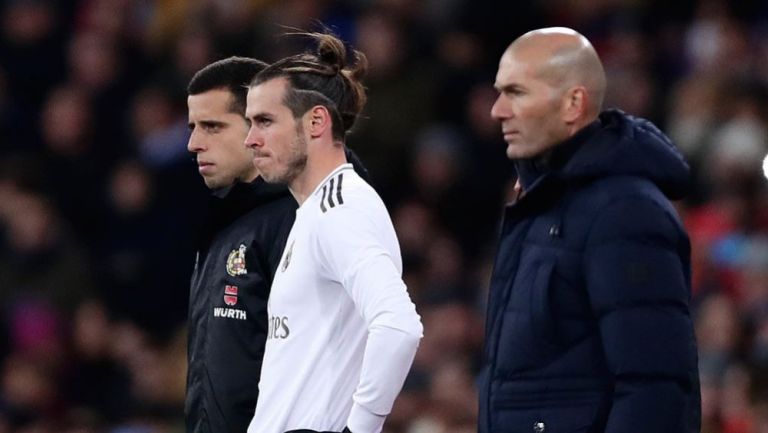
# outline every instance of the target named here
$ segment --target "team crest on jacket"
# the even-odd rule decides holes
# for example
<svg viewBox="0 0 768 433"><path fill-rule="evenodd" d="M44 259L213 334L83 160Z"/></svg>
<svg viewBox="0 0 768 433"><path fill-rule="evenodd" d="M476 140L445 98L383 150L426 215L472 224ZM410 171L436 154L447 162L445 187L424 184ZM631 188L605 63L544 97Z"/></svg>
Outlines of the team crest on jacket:
<svg viewBox="0 0 768 433"><path fill-rule="evenodd" d="M292 254L292 250L294 243L295 242L291 242L291 244L288 249L285 255L285 256L281 269L282 272L285 272L290 263L291 258Z"/></svg>
<svg viewBox="0 0 768 433"><path fill-rule="evenodd" d="M225 285L224 294L224 301L226 305L233 306L237 304L238 287L230 285Z"/></svg>
<svg viewBox="0 0 768 433"><path fill-rule="evenodd" d="M226 264L226 270L229 275L234 276L243 275L247 274L245 259L246 246L243 244L241 244L238 249L231 251L228 257Z"/></svg>

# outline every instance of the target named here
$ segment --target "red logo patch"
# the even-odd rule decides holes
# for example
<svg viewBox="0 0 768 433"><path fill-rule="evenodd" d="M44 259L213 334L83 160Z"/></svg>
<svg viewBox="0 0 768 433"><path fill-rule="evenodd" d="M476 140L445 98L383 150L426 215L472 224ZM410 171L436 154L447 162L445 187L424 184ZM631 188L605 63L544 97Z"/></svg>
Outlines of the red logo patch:
<svg viewBox="0 0 768 433"><path fill-rule="evenodd" d="M237 302L238 287L236 286L226 285L224 292L224 301L226 305L232 306L236 304Z"/></svg>

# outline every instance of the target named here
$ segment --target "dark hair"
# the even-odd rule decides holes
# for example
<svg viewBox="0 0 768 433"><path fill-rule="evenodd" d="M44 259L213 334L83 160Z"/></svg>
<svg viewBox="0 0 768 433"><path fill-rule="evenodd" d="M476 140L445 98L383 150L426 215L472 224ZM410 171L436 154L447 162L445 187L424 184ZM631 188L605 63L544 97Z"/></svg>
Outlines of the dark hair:
<svg viewBox="0 0 768 433"><path fill-rule="evenodd" d="M194 95L217 89L227 89L233 96L233 101L230 107L230 111L244 116L246 108L247 86L255 75L268 66L265 62L250 58L233 56L207 65L196 73L189 82L187 89L189 95Z"/></svg>
<svg viewBox="0 0 768 433"><path fill-rule="evenodd" d="M325 106L331 114L333 138L343 142L346 134L351 130L366 101L365 89L361 82L367 71L368 64L365 54L353 49L353 65L347 66L347 51L343 42L332 34L324 33L299 33L294 35L308 36L317 43L316 54L307 52L282 59L269 66L254 77L251 86L255 86L275 78L285 77L290 85L284 96L284 102L291 110L294 118L299 118L315 105Z"/></svg>

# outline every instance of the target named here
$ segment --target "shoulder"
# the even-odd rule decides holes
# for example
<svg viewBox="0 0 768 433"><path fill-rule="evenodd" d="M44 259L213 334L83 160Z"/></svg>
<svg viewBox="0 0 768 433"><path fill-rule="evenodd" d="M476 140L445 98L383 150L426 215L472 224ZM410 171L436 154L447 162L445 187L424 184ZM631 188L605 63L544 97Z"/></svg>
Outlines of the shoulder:
<svg viewBox="0 0 768 433"><path fill-rule="evenodd" d="M571 214L588 216L588 220L593 220L618 207L628 211L634 208L650 208L676 219L677 215L673 205L660 189L651 180L638 176L625 175L627 176L610 176L601 178L585 183L567 186L566 191L561 200ZM625 217L632 217L632 215L625 215Z"/></svg>
<svg viewBox="0 0 768 433"><path fill-rule="evenodd" d="M597 179L575 189L571 194L579 198L580 201L586 202L595 209L598 210L605 206L617 201L621 201L626 199L643 201L648 200L660 204L669 203L669 201L655 184L651 181L643 177L627 175L625 176L609 176Z"/></svg>
<svg viewBox="0 0 768 433"><path fill-rule="evenodd" d="M293 219L298 205L296 201L292 196L288 196L257 205L247 210L241 217L240 223L249 224L255 224L256 226L267 225L272 225L282 221L288 218Z"/></svg>
<svg viewBox="0 0 768 433"><path fill-rule="evenodd" d="M377 244L383 242L389 244L394 234L388 212L382 200L371 186L351 170L345 170L331 177L318 188L311 206L315 206L316 218L312 232L315 239L322 248L332 245L339 247L344 246L350 250L354 250L365 245Z"/></svg>
<svg viewBox="0 0 768 433"><path fill-rule="evenodd" d="M353 170L345 169L329 177L318 189L315 193L317 196L315 205L319 208L321 220L334 220L343 216L361 213L378 213L386 210L381 199L372 187Z"/></svg>
<svg viewBox="0 0 768 433"><path fill-rule="evenodd" d="M266 243L266 245L271 245L275 237L287 223L290 227L295 219L296 211L298 205L295 199L291 196L284 196L258 205L251 208L237 219L232 225L237 227L233 229L242 235L250 237L254 243Z"/></svg>
<svg viewBox="0 0 768 433"><path fill-rule="evenodd" d="M618 176L599 180L594 182L576 194L576 208L587 212L592 215L589 233L592 242L599 242L608 238L622 238L660 236L670 240L679 240L685 236L682 224L673 205L654 183L644 178L631 176Z"/></svg>

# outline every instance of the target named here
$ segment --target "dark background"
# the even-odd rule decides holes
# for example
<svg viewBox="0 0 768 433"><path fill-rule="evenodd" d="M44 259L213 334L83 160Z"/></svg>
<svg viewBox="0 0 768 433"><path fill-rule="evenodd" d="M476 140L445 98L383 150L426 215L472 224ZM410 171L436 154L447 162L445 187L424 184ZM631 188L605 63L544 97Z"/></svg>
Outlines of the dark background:
<svg viewBox="0 0 768 433"><path fill-rule="evenodd" d="M401 242L407 285L425 324L425 334L412 372L386 426L386 432L431 433L475 431L476 403L474 380L480 361L486 292L500 210L511 187L512 174L498 126L488 115L496 94L492 87L498 59L506 46L523 32L542 26L570 26L590 38L603 60L610 80L606 105L651 119L676 140L695 170L694 194L677 206L692 236L694 269L694 310L699 347L705 433L768 433L768 214L764 158L768 152L768 3L761 1L722 1L550 0L532 1L446 0L282 0L84 0L78 1L0 0L0 432L181 432L185 375L187 291L197 233L208 194L185 147L187 137L185 87L192 74L207 63L234 54L271 61L302 48L301 42L278 37L288 27L313 30L322 22L370 58L368 109L347 143L362 156L391 213Z"/></svg>

